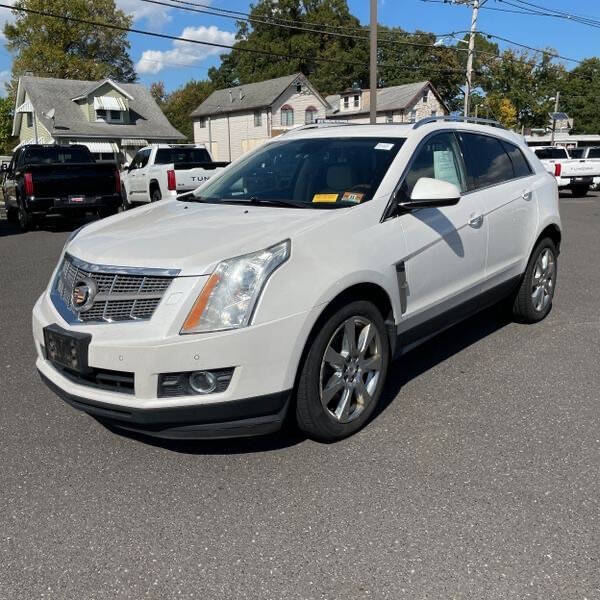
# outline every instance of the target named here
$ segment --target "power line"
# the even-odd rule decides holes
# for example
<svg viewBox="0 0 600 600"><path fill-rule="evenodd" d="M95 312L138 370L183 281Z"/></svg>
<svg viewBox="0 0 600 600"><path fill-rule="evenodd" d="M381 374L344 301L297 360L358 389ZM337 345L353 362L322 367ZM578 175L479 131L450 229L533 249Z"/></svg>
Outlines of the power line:
<svg viewBox="0 0 600 600"><path fill-rule="evenodd" d="M357 61L339 60L313 56L308 57L294 54L287 54L283 53L231 45L188 38L123 26L53 13L46 11L14 6L0 3L0 8L58 19L70 22L95 26L128 33L132 33L175 41L179 41L201 45L245 52L280 58L330 63L340 65L365 66L367 64ZM440 73L463 72L457 69L432 69ZM378 67L389 68L398 68L398 64L379 64ZM424 67L402 66L402 68L418 71Z"/></svg>

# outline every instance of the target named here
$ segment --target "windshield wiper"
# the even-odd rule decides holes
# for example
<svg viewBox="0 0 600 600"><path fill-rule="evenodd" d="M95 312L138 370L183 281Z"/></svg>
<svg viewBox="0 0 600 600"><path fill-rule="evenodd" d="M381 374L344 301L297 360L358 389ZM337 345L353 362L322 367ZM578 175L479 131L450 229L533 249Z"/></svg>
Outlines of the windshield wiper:
<svg viewBox="0 0 600 600"><path fill-rule="evenodd" d="M286 207L302 208L306 208L307 204L303 202L299 202L291 200L276 199L260 198L254 196L248 199L247 201L252 204L267 204L275 206Z"/></svg>

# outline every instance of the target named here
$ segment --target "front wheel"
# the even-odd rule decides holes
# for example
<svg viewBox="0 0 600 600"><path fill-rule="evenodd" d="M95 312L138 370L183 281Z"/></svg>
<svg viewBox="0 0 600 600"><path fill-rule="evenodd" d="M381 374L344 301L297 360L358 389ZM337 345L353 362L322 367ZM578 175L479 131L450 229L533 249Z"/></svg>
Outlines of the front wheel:
<svg viewBox="0 0 600 600"><path fill-rule="evenodd" d="M513 315L519 321L527 323L535 323L545 318L550 311L556 286L557 274L557 258L558 254L555 243L549 238L544 238L538 243L531 256L524 276L514 301L513 308Z"/></svg>
<svg viewBox="0 0 600 600"><path fill-rule="evenodd" d="M301 370L296 397L296 418L299 428L312 438L320 441L331 442L347 437L361 428L367 421L376 407L382 392L389 363L389 344L384 320L378 309L369 301L355 301L340 309L328 319L312 342Z"/></svg>

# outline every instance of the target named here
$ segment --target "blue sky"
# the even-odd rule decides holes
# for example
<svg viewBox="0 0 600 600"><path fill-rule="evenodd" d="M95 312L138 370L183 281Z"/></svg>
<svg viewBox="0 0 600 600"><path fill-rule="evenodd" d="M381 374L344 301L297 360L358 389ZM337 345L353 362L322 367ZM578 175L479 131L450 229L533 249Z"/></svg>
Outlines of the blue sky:
<svg viewBox="0 0 600 600"><path fill-rule="evenodd" d="M535 47L554 47L560 54L577 59L600 54L598 29L560 19L502 13L489 8L509 8L498 0L488 0L486 9L481 9L478 29L505 37ZM163 81L170 91L191 79L205 79L209 67L219 62L219 51L194 44L185 44L131 33L131 55L137 65L141 82L148 85L154 81ZM116 0L119 6L134 16L136 28L228 44L232 43L236 23L230 19L167 8L138 0ZM408 31L422 29L441 34L468 29L470 22L470 7L415 0L379 0L379 22L391 26L399 26ZM586 0L531 0L544 6L600 19L600 4ZM220 2L216 0L196 0L199 2L232 10L247 11L251 2L245 0L230 0ZM349 0L350 10L364 23L368 23L368 0ZM0 50L0 81L7 78L10 71L11 57L3 46ZM0 25L10 18L10 12L0 8ZM50 10L53 2L49 0L47 5Z"/></svg>

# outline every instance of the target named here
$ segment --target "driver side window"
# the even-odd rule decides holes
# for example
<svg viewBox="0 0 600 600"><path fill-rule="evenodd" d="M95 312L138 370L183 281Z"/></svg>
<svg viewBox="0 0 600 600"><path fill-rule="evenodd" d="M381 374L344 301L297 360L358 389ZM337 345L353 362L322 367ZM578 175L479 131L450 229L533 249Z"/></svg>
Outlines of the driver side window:
<svg viewBox="0 0 600 600"><path fill-rule="evenodd" d="M465 180L458 143L453 133L441 133L430 138L420 147L405 177L402 188L407 199L409 198L415 185L420 178L424 177L438 179L455 185L462 191L466 190Z"/></svg>
<svg viewBox="0 0 600 600"><path fill-rule="evenodd" d="M139 168L140 162L140 156L141 152L137 152L130 164L129 169L130 171Z"/></svg>

